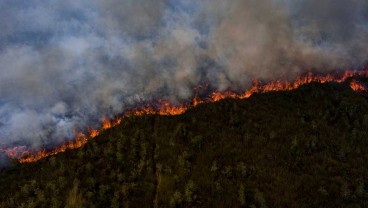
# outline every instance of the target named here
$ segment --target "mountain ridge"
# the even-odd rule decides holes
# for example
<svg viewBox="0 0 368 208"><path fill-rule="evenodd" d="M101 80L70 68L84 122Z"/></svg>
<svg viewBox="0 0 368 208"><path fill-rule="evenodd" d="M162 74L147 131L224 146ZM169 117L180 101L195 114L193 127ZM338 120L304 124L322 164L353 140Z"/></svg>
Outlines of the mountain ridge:
<svg viewBox="0 0 368 208"><path fill-rule="evenodd" d="M173 116L148 115L128 118L117 126L107 130L81 148L43 159L38 163L20 164L14 163L0 173L1 207L180 207L302 207L367 206L367 172L364 161L368 156L368 145L366 127L368 128L368 103L366 95L353 92L347 83L312 83L291 91L275 92L253 95L246 100L225 99L215 103L201 104L181 115ZM367 83L366 79L362 78L362 82Z"/></svg>

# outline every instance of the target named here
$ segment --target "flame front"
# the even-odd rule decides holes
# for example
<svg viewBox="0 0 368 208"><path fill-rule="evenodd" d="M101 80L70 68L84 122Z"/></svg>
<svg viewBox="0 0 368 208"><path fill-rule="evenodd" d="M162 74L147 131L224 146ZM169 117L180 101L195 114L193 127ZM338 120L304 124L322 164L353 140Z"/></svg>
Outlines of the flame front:
<svg viewBox="0 0 368 208"><path fill-rule="evenodd" d="M202 103L206 103L215 102L227 98L245 99L256 93L264 93L274 91L283 91L296 89L302 85L311 83L312 82L322 83L331 82L335 82L340 83L356 76L368 77L368 70L356 71L351 71L347 70L344 74L339 76L331 74L323 75L316 75L311 73L305 74L307 75L297 77L294 82L282 81L278 80L263 84L257 80L253 81L252 87L240 94L233 92L214 92L208 97L203 99L197 98L197 93L190 104L174 105L169 102L164 100L159 100L155 105L148 105L142 108L136 108L129 111L121 117L115 119L114 121L104 118L100 129L90 129L88 137L82 133L78 133L73 141L66 142L60 146L50 151L43 150L39 151L33 151L21 148L15 147L10 148L0 147L0 150L4 151L10 158L18 159L20 163L34 162L46 157L52 156L65 151L68 149L74 149L79 148L88 142L88 140L95 138L103 131L113 127L121 123L123 119L132 116L140 116L148 114L169 115L169 116L182 114L190 108ZM366 87L359 82L353 79L350 83L351 89L355 91L366 91Z"/></svg>
<svg viewBox="0 0 368 208"><path fill-rule="evenodd" d="M352 80L350 84L350 87L355 91L366 91L366 87L362 84L355 80Z"/></svg>

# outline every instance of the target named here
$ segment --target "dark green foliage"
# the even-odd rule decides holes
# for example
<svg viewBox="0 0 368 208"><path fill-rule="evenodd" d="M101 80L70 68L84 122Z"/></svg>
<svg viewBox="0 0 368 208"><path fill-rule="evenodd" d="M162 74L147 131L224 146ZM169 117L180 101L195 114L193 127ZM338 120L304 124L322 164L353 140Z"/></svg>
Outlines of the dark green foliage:
<svg viewBox="0 0 368 208"><path fill-rule="evenodd" d="M15 164L0 172L0 207L299 207L368 207L368 104L367 96L350 90L346 84L329 84L311 84L292 91L262 94L257 94L246 100L236 100L228 99L215 103L200 105L179 116L159 116L151 115L126 119L120 125L108 130L82 148L74 150L30 164Z"/></svg>

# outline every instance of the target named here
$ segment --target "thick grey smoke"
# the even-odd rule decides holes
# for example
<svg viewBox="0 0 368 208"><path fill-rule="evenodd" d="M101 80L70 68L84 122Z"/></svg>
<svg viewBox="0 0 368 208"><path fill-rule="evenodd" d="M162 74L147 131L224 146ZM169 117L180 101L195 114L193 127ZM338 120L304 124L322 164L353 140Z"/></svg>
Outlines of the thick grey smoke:
<svg viewBox="0 0 368 208"><path fill-rule="evenodd" d="M307 70L314 69L327 70L361 66L366 63L368 52L368 2L364 0L345 1L341 0L234 0L230 1L216 0L66 0L60 1L24 0L0 0L0 145L23 145L32 148L40 148L46 145L59 143L68 138L72 138L76 129L98 124L103 116L112 116L121 112L138 102L159 98L169 99L173 102L180 102L193 97L193 87L202 82L208 81L220 90L230 87L239 89L247 87L252 79L290 78Z"/></svg>

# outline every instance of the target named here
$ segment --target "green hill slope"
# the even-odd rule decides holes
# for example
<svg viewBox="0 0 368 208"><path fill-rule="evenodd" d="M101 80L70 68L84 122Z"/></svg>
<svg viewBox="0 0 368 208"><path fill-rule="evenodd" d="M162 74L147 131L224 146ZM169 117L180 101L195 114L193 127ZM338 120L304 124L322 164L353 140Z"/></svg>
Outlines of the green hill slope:
<svg viewBox="0 0 368 208"><path fill-rule="evenodd" d="M129 118L116 127L109 129L80 149L74 150L30 164L13 164L0 173L0 207L251 207L368 207L368 97L352 91L347 84L328 83L330 84L311 84L292 91L257 94L248 99L242 100L227 99L214 103L200 105L179 116L163 116L151 115Z"/></svg>

